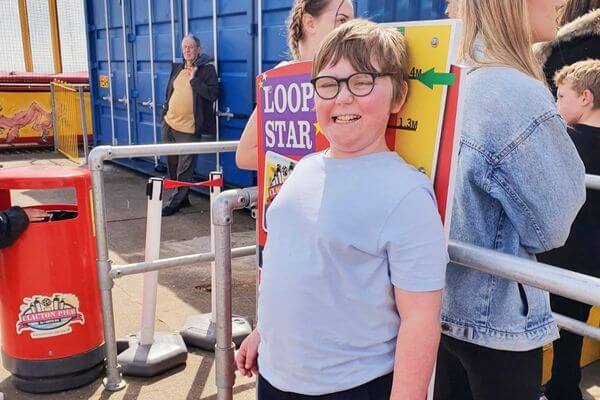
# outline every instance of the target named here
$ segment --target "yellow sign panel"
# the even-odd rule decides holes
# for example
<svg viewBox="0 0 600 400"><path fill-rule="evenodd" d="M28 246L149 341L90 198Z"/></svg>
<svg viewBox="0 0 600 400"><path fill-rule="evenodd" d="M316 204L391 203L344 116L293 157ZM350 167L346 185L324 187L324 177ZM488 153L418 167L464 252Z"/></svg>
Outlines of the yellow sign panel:
<svg viewBox="0 0 600 400"><path fill-rule="evenodd" d="M99 78L99 84L100 88L109 88L109 79L108 75L100 75Z"/></svg>
<svg viewBox="0 0 600 400"><path fill-rule="evenodd" d="M437 144L441 131L445 106L446 92L447 85L453 84L453 75L449 74L451 64L456 63L456 54L459 42L460 22L455 20L443 20L439 21L424 21L386 24L402 31L407 41L409 54L409 64L406 71L409 77L409 94L406 103L397 117L396 121L391 121L391 125L396 131L396 151L409 163L423 171L431 178L435 173L438 148Z"/></svg>

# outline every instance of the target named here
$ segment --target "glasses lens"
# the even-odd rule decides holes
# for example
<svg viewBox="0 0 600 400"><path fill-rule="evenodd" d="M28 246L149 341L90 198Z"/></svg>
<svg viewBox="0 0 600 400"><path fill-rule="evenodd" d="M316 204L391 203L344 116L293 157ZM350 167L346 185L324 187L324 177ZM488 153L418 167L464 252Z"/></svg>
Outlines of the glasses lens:
<svg viewBox="0 0 600 400"><path fill-rule="evenodd" d="M321 77L316 79L315 85L315 89L317 93L321 98L326 99L330 99L336 96L338 92L338 82L334 78L328 77Z"/></svg>
<svg viewBox="0 0 600 400"><path fill-rule="evenodd" d="M364 73L360 73L354 75L349 79L348 84L350 90L354 95L359 96L365 96L370 94L373 89L374 85L374 81L373 76Z"/></svg>

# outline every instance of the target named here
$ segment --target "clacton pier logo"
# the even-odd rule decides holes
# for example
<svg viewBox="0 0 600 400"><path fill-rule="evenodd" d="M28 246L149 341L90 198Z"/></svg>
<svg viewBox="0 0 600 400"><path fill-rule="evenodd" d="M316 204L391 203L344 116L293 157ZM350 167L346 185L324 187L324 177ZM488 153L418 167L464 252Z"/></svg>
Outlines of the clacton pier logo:
<svg viewBox="0 0 600 400"><path fill-rule="evenodd" d="M71 324L77 323L84 325L84 316L79 310L79 302L77 297L72 294L55 293L51 296L36 295L31 297L27 297L23 299L23 303L20 308L19 319L16 325L17 335L27 331L31 331L31 338L35 339L67 334L72 331Z"/></svg>

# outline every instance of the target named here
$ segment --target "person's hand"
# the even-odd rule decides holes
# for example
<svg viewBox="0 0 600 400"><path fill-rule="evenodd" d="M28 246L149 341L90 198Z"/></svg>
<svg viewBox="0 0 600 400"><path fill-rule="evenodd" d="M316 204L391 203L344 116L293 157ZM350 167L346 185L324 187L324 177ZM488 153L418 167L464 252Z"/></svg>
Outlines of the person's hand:
<svg viewBox="0 0 600 400"><path fill-rule="evenodd" d="M260 341L260 336L257 330L255 328L249 336L245 338L241 345L239 350L236 355L236 362L237 368L241 375L248 377L252 377L253 375L258 375L258 365L257 361L258 355L258 349Z"/></svg>
<svg viewBox="0 0 600 400"><path fill-rule="evenodd" d="M189 75L188 77L190 81L194 78L197 67L195 66L191 67L193 68L188 68L187 70Z"/></svg>
<svg viewBox="0 0 600 400"><path fill-rule="evenodd" d="M42 209L28 208L27 208L23 210L27 215L30 222L38 222L50 217L50 214L46 211Z"/></svg>

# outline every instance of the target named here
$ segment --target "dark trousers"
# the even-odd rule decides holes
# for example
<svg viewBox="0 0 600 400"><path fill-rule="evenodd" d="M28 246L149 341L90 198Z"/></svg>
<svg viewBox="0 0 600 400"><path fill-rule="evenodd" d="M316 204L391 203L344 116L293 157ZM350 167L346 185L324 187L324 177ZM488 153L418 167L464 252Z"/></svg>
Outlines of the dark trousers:
<svg viewBox="0 0 600 400"><path fill-rule="evenodd" d="M257 388L258 396L258 400L352 400L389 400L392 386L393 374L391 373L366 383L360 386L347 390L330 394L313 396L281 391L274 387L265 379L259 375Z"/></svg>
<svg viewBox="0 0 600 400"><path fill-rule="evenodd" d="M580 336L562 329L560 332L560 338L553 343L553 350L554 354L551 379L546 386L545 395L550 400L582 400L583 398L579 387L581 378L581 373L580 362L582 350L583 338ZM592 306L552 294L550 298L551 303L551 307L553 311L586 323Z"/></svg>
<svg viewBox="0 0 600 400"><path fill-rule="evenodd" d="M169 179L185 182L191 182L195 165L196 155L192 154L188 155L175 155L167 156L167 161L168 175ZM180 132L173 129L165 122L162 123L162 137L163 143L189 143L198 141L196 135ZM189 187L180 187L173 192L167 205L172 208L179 209L184 202L188 201Z"/></svg>
<svg viewBox="0 0 600 400"><path fill-rule="evenodd" d="M442 335L437 361L434 391L434 400L539 400L542 374L542 348L521 352L504 351L487 348L452 338L446 335Z"/></svg>

